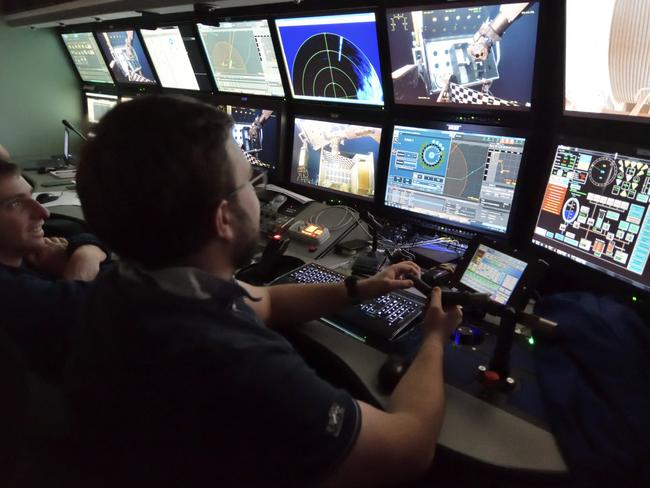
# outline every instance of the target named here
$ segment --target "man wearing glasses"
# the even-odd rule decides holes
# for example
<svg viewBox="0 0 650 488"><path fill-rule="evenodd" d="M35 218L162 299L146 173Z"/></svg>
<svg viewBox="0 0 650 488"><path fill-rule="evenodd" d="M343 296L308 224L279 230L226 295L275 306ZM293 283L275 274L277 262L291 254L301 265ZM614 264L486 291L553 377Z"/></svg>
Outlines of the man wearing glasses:
<svg viewBox="0 0 650 488"><path fill-rule="evenodd" d="M334 486L399 482L422 473L431 462L443 413L442 343L460 320L460 310L442 311L439 290L434 291L423 328L425 338L417 358L392 395L388 413L353 398L347 391L333 387L312 371L277 330L320 317L359 298L366 299L413 285L405 276L420 271L414 263L400 263L358 283L353 297L343 283L256 287L235 281L233 272L250 261L258 240L260 208L254 187L266 174L255 175L231 135L232 119L212 107L186 98L145 97L120 105L104 117L96 129L96 137L85 146L77 174L77 188L89 226L121 256L122 262L100 279L87 307L72 356L68 389L80 452L73 465L83 466L82 480L95 486L125 486L138 482L144 486L303 486L322 483Z"/></svg>

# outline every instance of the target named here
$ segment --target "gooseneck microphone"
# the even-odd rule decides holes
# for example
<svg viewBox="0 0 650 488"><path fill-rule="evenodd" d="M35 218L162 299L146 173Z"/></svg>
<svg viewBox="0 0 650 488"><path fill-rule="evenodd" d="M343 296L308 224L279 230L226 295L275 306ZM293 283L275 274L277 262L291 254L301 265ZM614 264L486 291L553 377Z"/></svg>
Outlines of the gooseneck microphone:
<svg viewBox="0 0 650 488"><path fill-rule="evenodd" d="M73 132L85 141L87 141L87 137L84 135L71 124L66 120L64 120L66 119L62 120L62 123L65 127Z"/></svg>

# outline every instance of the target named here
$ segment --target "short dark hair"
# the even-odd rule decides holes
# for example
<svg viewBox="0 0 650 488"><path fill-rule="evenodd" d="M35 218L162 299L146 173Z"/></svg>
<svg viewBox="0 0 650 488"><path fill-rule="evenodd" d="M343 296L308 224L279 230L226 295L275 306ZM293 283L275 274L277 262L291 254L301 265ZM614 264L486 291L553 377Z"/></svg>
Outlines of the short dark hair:
<svg viewBox="0 0 650 488"><path fill-rule="evenodd" d="M167 266L195 252L215 235L210 221L214 207L219 198L231 191L234 185L233 166L226 152L226 142L230 136L233 122L230 116L209 105L187 97L171 96L150 96L137 98L112 109L96 127L95 137L83 147L77 174L77 190L87 223L91 229L123 258L150 268Z"/></svg>

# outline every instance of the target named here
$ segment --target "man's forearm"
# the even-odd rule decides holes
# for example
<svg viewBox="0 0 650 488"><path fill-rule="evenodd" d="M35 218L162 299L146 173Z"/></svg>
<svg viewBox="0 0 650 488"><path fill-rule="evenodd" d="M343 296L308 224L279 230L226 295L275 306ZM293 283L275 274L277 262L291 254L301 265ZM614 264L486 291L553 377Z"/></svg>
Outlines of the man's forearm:
<svg viewBox="0 0 650 488"><path fill-rule="evenodd" d="M268 290L271 307L271 314L268 324L274 327L282 327L301 323L319 318L351 304L344 283L316 283L314 284L291 284L271 286Z"/></svg>
<svg viewBox="0 0 650 488"><path fill-rule="evenodd" d="M444 414L444 401L443 359L444 339L439 333L430 333L425 338L415 359L391 395L388 408L388 412L405 414L417 419L426 428L419 432L422 437L422 442L431 446L432 451L439 434Z"/></svg>

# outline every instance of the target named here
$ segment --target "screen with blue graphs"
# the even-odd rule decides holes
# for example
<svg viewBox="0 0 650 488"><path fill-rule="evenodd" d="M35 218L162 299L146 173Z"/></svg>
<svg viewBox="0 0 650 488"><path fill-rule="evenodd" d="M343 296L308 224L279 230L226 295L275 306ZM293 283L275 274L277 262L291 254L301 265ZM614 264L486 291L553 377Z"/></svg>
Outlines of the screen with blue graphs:
<svg viewBox="0 0 650 488"><path fill-rule="evenodd" d="M525 110L530 107L535 59L539 2L512 3L486 2L463 8L450 8L446 5L421 8L393 8L387 10L387 25L395 103L414 105L460 104L512 110Z"/></svg>
<svg viewBox="0 0 650 488"><path fill-rule="evenodd" d="M535 230L533 242L556 253L634 284L650 291L650 274L648 270L648 260L650 253L650 218L648 214L648 203L650 199L650 160L581 148L559 145L557 149Z"/></svg>
<svg viewBox="0 0 650 488"><path fill-rule="evenodd" d="M375 174L379 151L382 129L378 127L356 125L338 122L295 118L291 173L291 181L296 184L330 190L340 193L370 199L374 198L375 188Z"/></svg>
<svg viewBox="0 0 650 488"><path fill-rule="evenodd" d="M299 99L323 100L349 103L383 105L383 94L376 26L375 13L363 13L317 17L309 17L286 19L277 19L276 23L293 96Z"/></svg>
<svg viewBox="0 0 650 488"><path fill-rule="evenodd" d="M476 229L503 233L507 231L520 165L525 143L524 138L499 134L499 128L490 134L492 128L475 126L471 128L449 124L446 129L438 129L395 126L392 141L385 198L386 205L423 215L465 225Z"/></svg>

